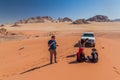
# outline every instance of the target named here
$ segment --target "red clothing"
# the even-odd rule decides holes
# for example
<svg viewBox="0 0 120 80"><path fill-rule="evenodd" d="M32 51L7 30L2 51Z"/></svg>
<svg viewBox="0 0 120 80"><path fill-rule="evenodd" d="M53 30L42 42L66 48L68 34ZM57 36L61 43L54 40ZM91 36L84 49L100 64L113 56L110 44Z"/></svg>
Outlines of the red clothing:
<svg viewBox="0 0 120 80"><path fill-rule="evenodd" d="M78 57L79 61L81 56L79 56L83 53L84 49L85 48L79 48Z"/></svg>

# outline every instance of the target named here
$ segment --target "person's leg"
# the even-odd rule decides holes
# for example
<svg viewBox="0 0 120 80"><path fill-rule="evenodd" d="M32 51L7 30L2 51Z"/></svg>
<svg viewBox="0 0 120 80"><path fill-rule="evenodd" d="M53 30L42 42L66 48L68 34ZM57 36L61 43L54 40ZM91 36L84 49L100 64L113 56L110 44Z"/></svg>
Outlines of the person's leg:
<svg viewBox="0 0 120 80"><path fill-rule="evenodd" d="M55 49L54 54L54 60L56 64L57 62L57 53Z"/></svg>
<svg viewBox="0 0 120 80"><path fill-rule="evenodd" d="M96 61L94 60L89 56L87 56L87 61L94 63Z"/></svg>
<svg viewBox="0 0 120 80"><path fill-rule="evenodd" d="M92 61L90 60L92 60L90 56L87 56L87 61L90 62Z"/></svg>
<svg viewBox="0 0 120 80"><path fill-rule="evenodd" d="M82 53L83 57L83 61L87 60L85 59L85 55L86 54Z"/></svg>
<svg viewBox="0 0 120 80"><path fill-rule="evenodd" d="M79 61L78 54L77 52L77 56L76 59L78 63Z"/></svg>
<svg viewBox="0 0 120 80"><path fill-rule="evenodd" d="M50 52L50 64L52 64L53 53L51 49Z"/></svg>

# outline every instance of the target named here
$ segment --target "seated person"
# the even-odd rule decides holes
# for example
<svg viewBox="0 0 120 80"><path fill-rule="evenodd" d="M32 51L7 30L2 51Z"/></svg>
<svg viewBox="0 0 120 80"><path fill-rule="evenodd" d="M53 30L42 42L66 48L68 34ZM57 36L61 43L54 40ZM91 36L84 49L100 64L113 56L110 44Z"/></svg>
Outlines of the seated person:
<svg viewBox="0 0 120 80"><path fill-rule="evenodd" d="M92 50L91 56L87 56L86 60L90 62L93 62L94 63L98 62L98 54L96 49L94 47Z"/></svg>
<svg viewBox="0 0 120 80"><path fill-rule="evenodd" d="M80 47L78 52L77 55L77 62L81 62L85 61L85 56L83 50L84 52L84 48Z"/></svg>

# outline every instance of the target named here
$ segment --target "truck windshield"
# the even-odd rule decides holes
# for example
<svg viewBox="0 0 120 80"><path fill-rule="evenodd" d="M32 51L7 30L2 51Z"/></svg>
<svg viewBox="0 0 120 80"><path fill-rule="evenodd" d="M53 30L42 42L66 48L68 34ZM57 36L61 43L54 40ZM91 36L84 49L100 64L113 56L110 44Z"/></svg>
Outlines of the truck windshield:
<svg viewBox="0 0 120 80"><path fill-rule="evenodd" d="M83 34L83 37L94 37L94 34Z"/></svg>

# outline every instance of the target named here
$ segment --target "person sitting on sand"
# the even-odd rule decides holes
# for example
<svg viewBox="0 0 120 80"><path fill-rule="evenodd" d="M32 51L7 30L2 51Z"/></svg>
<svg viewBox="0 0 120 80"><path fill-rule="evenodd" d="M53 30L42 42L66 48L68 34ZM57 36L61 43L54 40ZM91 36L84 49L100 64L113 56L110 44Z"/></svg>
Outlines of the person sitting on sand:
<svg viewBox="0 0 120 80"><path fill-rule="evenodd" d="M86 58L87 61L95 63L98 62L98 53L96 49L94 47L92 50L91 56L87 56L87 60Z"/></svg>
<svg viewBox="0 0 120 80"><path fill-rule="evenodd" d="M57 45L58 47L56 40L55 41L55 36L51 36L51 40L48 41L48 45L50 54L50 64L52 64L53 55L54 55L54 59L55 63L57 63L56 56L57 55L56 50Z"/></svg>
<svg viewBox="0 0 120 80"><path fill-rule="evenodd" d="M78 52L77 55L77 62L81 62L85 61L85 56L83 50L84 52L84 48L82 47L80 47Z"/></svg>

